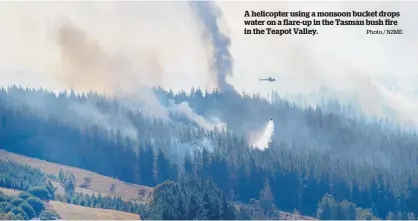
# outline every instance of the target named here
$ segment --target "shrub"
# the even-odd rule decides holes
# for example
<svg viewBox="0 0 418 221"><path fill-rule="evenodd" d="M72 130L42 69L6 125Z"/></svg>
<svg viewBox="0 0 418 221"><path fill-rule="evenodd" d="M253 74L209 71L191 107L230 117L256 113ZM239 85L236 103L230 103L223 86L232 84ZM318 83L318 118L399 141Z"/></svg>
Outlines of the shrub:
<svg viewBox="0 0 418 221"><path fill-rule="evenodd" d="M28 218L27 214L20 208L19 207L15 207L13 208L12 208L10 212L11 212L17 216L20 214L26 221Z"/></svg>
<svg viewBox="0 0 418 221"><path fill-rule="evenodd" d="M37 215L39 215L45 208L44 204L43 203L39 198L33 197L29 197L26 201L34 210Z"/></svg>
<svg viewBox="0 0 418 221"><path fill-rule="evenodd" d="M80 187L85 188L89 188L91 184L91 177L85 177L83 182L80 186Z"/></svg>
<svg viewBox="0 0 418 221"><path fill-rule="evenodd" d="M19 197L15 197L10 201L10 205L11 204L15 206L18 206L25 201L21 198Z"/></svg>
<svg viewBox="0 0 418 221"><path fill-rule="evenodd" d="M21 192L21 194L20 192L18 196L23 199L25 200L33 195L29 194L31 193L25 192Z"/></svg>
<svg viewBox="0 0 418 221"><path fill-rule="evenodd" d="M10 195L6 195L6 201L9 202L16 197Z"/></svg>
<svg viewBox="0 0 418 221"><path fill-rule="evenodd" d="M29 188L28 192L33 196L41 199L42 200L48 200L52 199L52 198L48 190L44 187L36 186L38 187L33 187Z"/></svg>
<svg viewBox="0 0 418 221"><path fill-rule="evenodd" d="M6 220L17 220L17 219L16 215L11 212L10 212L6 214ZM23 220L23 219L24 218L20 219Z"/></svg>
<svg viewBox="0 0 418 221"><path fill-rule="evenodd" d="M24 202L25 203L20 204L20 206L19 206L26 214L29 220L30 219L31 219L35 217L36 215L36 214L33 208L28 203Z"/></svg>
<svg viewBox="0 0 418 221"><path fill-rule="evenodd" d="M15 220L25 220L25 219L21 214L17 214L16 216L15 214ZM12 212L12 214L13 214L13 213Z"/></svg>
<svg viewBox="0 0 418 221"><path fill-rule="evenodd" d="M0 204L2 202L6 202L7 200L7 198L5 194L1 191L0 192Z"/></svg>
<svg viewBox="0 0 418 221"><path fill-rule="evenodd" d="M61 219L60 215L56 212L52 210L44 210L40 215L40 217L39 215L40 220L56 220Z"/></svg>
<svg viewBox="0 0 418 221"><path fill-rule="evenodd" d="M7 202L1 202L0 205L0 213L6 213L9 211L6 212L6 208L11 207L9 206L10 204L13 208L13 205Z"/></svg>
<svg viewBox="0 0 418 221"><path fill-rule="evenodd" d="M8 203L5 208L5 212L7 213L11 211L11 209L15 207L15 206L9 203Z"/></svg>

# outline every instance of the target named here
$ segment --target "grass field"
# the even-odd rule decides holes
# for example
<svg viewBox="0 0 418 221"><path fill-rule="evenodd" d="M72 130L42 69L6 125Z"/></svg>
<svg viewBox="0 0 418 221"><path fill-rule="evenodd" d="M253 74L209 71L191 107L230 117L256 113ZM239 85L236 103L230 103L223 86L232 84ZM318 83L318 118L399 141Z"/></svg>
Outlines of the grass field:
<svg viewBox="0 0 418 221"><path fill-rule="evenodd" d="M8 159L19 163L31 165L31 167L38 168L43 172L47 174L52 174L58 177L59 169L69 170L73 173L76 179L76 184L77 186L76 191L90 194L99 193L105 196L119 196L125 200L130 201L143 201L148 200L152 192L152 188L123 182L119 180L108 177L86 170L57 164L34 158L24 156L12 153L0 149L0 159ZM91 185L87 188L80 188L80 185L83 184L85 177L91 177ZM58 187L58 194L60 194L63 190L57 182L52 183ZM115 188L114 192L109 191L112 184L114 184Z"/></svg>
<svg viewBox="0 0 418 221"><path fill-rule="evenodd" d="M139 215L130 213L113 210L86 207L75 205L65 203L57 201L51 201L48 203L48 207L56 211L60 215L62 219L71 220L129 220L138 220L140 219Z"/></svg>

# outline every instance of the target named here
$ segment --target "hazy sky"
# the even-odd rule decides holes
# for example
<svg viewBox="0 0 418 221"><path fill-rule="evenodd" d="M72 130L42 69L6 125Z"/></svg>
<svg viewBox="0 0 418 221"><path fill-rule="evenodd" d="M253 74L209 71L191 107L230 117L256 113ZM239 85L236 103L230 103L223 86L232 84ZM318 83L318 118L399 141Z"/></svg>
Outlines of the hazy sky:
<svg viewBox="0 0 418 221"><path fill-rule="evenodd" d="M346 88L356 92L366 108L373 112L378 112L382 105L395 107L398 114L406 117L405 121L417 121L412 116L418 109L417 100L410 92L418 82L417 62L418 48L417 37L418 3L406 2L333 3L329 2L316 3L310 2L218 2L223 15L217 22L231 39L231 49L234 65L234 77L228 80L238 91L257 92L267 92L274 90L281 92L306 92L317 89L321 85L339 89ZM100 3L96 2L42 3L12 3L0 2L0 82L4 85L14 83L35 87L60 88L73 86L82 89L112 90L109 85L115 83L136 87L132 82L156 84L177 90L181 88L188 89L193 86L212 87L209 71L209 62L211 46L200 39L200 28L187 2L128 2ZM342 26L318 27L319 35L313 36L243 35L245 10L292 11L329 11L376 10L397 11L401 13L398 27L403 29L404 34L397 36L365 34L367 27ZM271 76L277 79L276 83L259 82L257 78Z"/></svg>

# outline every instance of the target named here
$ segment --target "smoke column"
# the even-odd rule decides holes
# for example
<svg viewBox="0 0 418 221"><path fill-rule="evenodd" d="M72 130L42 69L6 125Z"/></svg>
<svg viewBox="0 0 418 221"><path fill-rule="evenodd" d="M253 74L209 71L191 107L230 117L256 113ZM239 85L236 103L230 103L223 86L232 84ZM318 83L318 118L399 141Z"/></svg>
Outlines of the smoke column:
<svg viewBox="0 0 418 221"><path fill-rule="evenodd" d="M100 92L107 91L111 93L121 101L124 106L135 110L139 109L145 115L160 119L166 122L170 120L169 112L173 112L184 116L206 130L220 129L223 124L218 118L215 123L199 115L191 108L187 102L177 104L171 101L169 107L165 107L158 99L151 89L144 81L146 77L155 75L160 76L163 68L158 59L148 60L148 64L155 68L147 69L142 69L134 68L131 60L127 60L119 54L113 52L105 51L97 41L88 37L85 32L67 20L59 28L57 34L57 44L61 50L63 61L63 67L64 77L60 80L68 87L82 90L95 90ZM92 108L77 108L79 113L85 115L83 111L86 111ZM140 80L138 76L141 76Z"/></svg>
<svg viewBox="0 0 418 221"><path fill-rule="evenodd" d="M216 79L216 85L221 91L235 92L235 88L226 81L226 76L233 76L233 60L229 48L231 41L229 37L221 32L217 22L222 16L222 14L218 6L214 2L206 1L194 1L190 2L190 6L198 19L199 23L202 27L203 40L210 42L212 47L211 49L212 55L210 63L210 69L213 74L215 74Z"/></svg>
<svg viewBox="0 0 418 221"><path fill-rule="evenodd" d="M262 150L268 148L268 145L272 138L274 133L274 124L273 120L270 120L267 124L262 132L262 134L258 136L252 144L255 148Z"/></svg>

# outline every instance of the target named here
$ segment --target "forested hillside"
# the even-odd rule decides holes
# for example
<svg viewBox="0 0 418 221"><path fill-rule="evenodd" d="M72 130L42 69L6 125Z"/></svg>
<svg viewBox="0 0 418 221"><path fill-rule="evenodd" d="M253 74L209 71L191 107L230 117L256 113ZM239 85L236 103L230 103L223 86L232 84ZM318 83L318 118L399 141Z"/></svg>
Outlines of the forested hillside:
<svg viewBox="0 0 418 221"><path fill-rule="evenodd" d="M75 179L72 173L61 170L59 174L59 183L65 190L64 195L57 195L56 190L51 183L51 179L45 174L38 169L9 160L0 160L0 218L11 220L26 220L34 218L39 218L43 220L59 219L62 214L64 219L89 219L93 218L100 219L138 219L142 210L140 204L124 201L119 197L102 197L100 194L96 195L86 195L75 192ZM99 208L101 209L90 209L85 207ZM84 207L72 206L74 205L80 205Z"/></svg>
<svg viewBox="0 0 418 221"><path fill-rule="evenodd" d="M100 194L86 194L75 191L76 183L74 175L68 170L61 170L56 178L65 191L62 195L58 195L55 188L51 185L49 177L37 169L8 160L0 160L0 177L2 181L0 185L0 218L12 220L26 220L34 218L40 218L49 220L59 218L61 214L64 219L135 219L139 218L144 219L191 219L195 218L202 219L222 219L233 220L238 218L237 210L231 203L227 202L225 195L213 182L195 177L184 177L176 182L167 181L157 186L154 191L153 198L148 202L139 203L112 196L104 196ZM246 210L239 214L249 214Z"/></svg>
<svg viewBox="0 0 418 221"><path fill-rule="evenodd" d="M269 102L256 96L240 96L233 94L195 90L190 94L183 93L177 94L156 88L158 96L162 103L186 101L199 114L205 117L217 117L226 123L227 128L223 130L207 131L183 116L172 114L172 121L168 122L144 116L140 109L136 110L122 102L109 97L105 98L93 93L87 94L62 93L57 96L51 92L12 87L0 91L0 148L13 152L62 164L90 170L107 176L116 177L124 181L153 187L169 180L180 180L178 184L166 183L168 190L179 193L173 195L175 203L180 203L182 194L187 193L181 178L189 175L201 178L209 178L225 195L219 194L219 199L241 202L254 205L253 218L269 218L274 208L292 212L295 208L302 214L325 219L337 219L342 217L339 213L348 214L343 217L363 219L377 217L381 218L392 217L413 218L418 212L417 202L418 196L418 138L415 133L402 130L362 117L346 117L342 111L329 113L327 107L303 108L280 99ZM251 148L247 141L246 132L258 129L271 118L275 121L275 133L269 148L263 151ZM175 219L176 213L166 216ZM161 217L167 214L158 214L154 217ZM101 119L92 119L93 114Z"/></svg>
<svg viewBox="0 0 418 221"><path fill-rule="evenodd" d="M0 150L0 160L7 160L30 166L39 170L49 176L52 184L56 188L55 193L62 195L65 193L65 189L59 185L59 181L58 179L60 171L69 171L75 176L75 190L77 193L92 194L96 195L100 193L103 196L118 196L127 201L136 201L134 202L148 201L152 192L152 188L135 184L123 182L114 178L108 177L86 170L78 168L61 165L42 160Z"/></svg>

